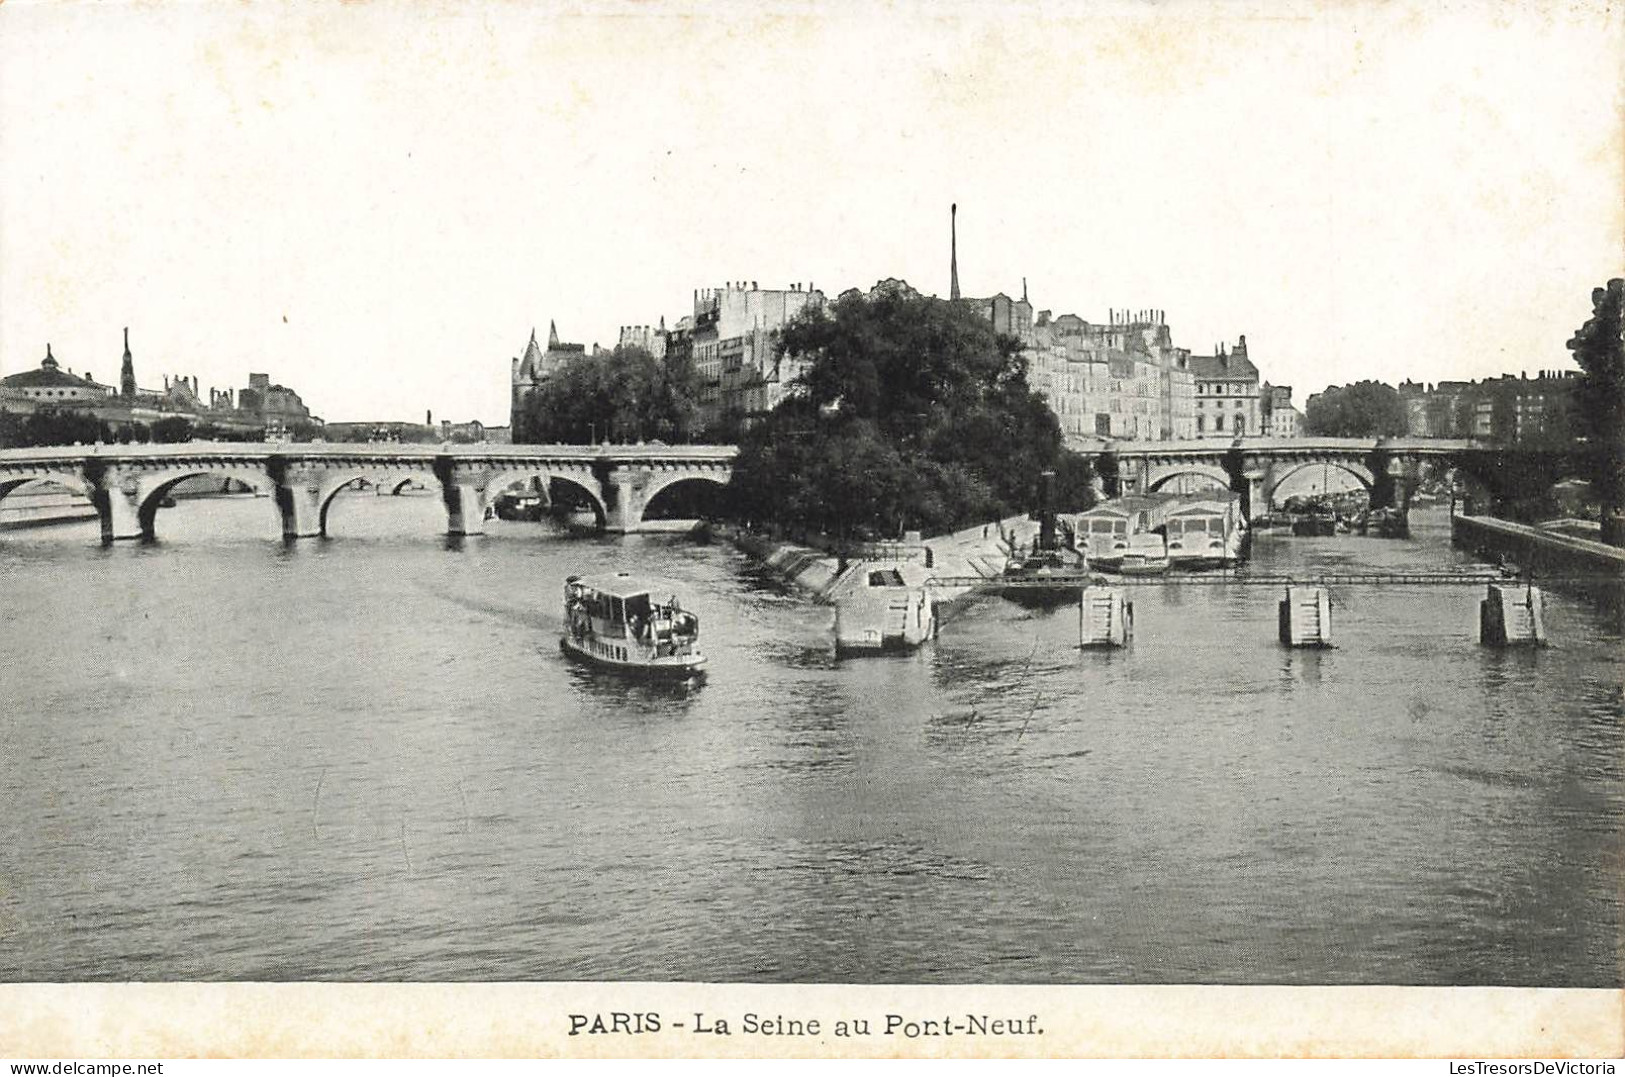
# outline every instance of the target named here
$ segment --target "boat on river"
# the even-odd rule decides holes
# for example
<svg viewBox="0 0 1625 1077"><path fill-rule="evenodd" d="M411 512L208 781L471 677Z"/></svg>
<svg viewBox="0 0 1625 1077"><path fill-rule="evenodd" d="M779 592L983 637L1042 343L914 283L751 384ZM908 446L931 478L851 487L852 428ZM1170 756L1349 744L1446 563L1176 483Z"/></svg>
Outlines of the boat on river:
<svg viewBox="0 0 1625 1077"><path fill-rule="evenodd" d="M1038 506L1032 516L1040 525L1027 550L1021 550L1011 538L1011 555L991 591L1024 606L1046 608L1077 601L1082 587L1089 582L1087 556L1080 544L1074 523L1058 517L1054 508L1054 471L1041 471L1038 487Z"/></svg>
<svg viewBox="0 0 1625 1077"><path fill-rule="evenodd" d="M1243 558L1248 528L1237 497L1184 500L1168 513L1162 529L1166 539L1166 552L1170 566L1176 569L1197 569L1230 566Z"/></svg>
<svg viewBox="0 0 1625 1077"><path fill-rule="evenodd" d="M1097 581L1089 572L1085 555L1069 545L1048 549L1039 548L1035 539L1035 546L1029 553L1010 559L991 591L1024 606L1045 608L1077 602L1082 587Z"/></svg>
<svg viewBox="0 0 1625 1077"><path fill-rule="evenodd" d="M567 655L592 666L625 675L670 680L686 680L703 676L706 660L698 648L699 618L692 612L682 609L675 594L660 602L656 596L669 593L668 588L621 573L591 576L570 575L564 589L564 632L559 644Z"/></svg>

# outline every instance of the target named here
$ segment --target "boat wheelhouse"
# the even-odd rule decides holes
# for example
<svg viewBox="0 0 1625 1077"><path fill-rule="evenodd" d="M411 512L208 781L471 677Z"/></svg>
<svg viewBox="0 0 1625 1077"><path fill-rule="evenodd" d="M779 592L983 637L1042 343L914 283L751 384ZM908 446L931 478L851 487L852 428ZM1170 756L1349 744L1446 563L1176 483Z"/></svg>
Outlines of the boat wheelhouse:
<svg viewBox="0 0 1625 1077"><path fill-rule="evenodd" d="M706 659L698 649L699 617L681 606L668 587L620 573L609 575L568 577L564 590L564 631L560 647L572 657L595 666L630 675L682 680L702 676ZM662 602L660 595L671 595Z"/></svg>

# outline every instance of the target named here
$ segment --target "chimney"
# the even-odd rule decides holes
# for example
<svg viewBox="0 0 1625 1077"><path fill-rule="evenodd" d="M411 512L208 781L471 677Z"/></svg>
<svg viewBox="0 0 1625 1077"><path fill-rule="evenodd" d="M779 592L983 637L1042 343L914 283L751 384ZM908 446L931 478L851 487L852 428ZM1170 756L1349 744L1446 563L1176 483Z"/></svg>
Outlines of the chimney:
<svg viewBox="0 0 1625 1077"><path fill-rule="evenodd" d="M1053 492L1055 472L1051 470L1045 470L1040 473L1038 492L1038 510L1040 521L1039 548L1046 550L1055 548L1055 515L1053 507Z"/></svg>

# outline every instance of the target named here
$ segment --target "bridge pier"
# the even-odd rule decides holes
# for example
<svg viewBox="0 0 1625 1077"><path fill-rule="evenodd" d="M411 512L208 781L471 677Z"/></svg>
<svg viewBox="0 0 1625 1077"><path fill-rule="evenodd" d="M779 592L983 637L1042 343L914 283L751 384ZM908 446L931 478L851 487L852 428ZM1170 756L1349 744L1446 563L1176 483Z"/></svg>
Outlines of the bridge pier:
<svg viewBox="0 0 1625 1077"><path fill-rule="evenodd" d="M447 534L457 536L483 535L487 493L485 484L466 480L442 479L442 497L448 517Z"/></svg>
<svg viewBox="0 0 1625 1077"><path fill-rule="evenodd" d="M283 539L320 537L324 532L322 515L323 494L319 483L311 482L278 483L274 492L275 500L281 519Z"/></svg>
<svg viewBox="0 0 1625 1077"><path fill-rule="evenodd" d="M110 544L117 541L150 538L153 534L149 522L144 524L141 512L142 497L138 482L134 476L109 473L93 483L90 497L99 517L103 544Z"/></svg>
<svg viewBox="0 0 1625 1077"><path fill-rule="evenodd" d="M1242 514L1249 524L1262 512L1267 512L1271 503L1273 485L1270 470L1247 470L1243 475L1247 487L1243 493Z"/></svg>
<svg viewBox="0 0 1625 1077"><path fill-rule="evenodd" d="M619 466L610 469L603 483L603 489L606 496L606 511L605 530L611 533L625 534L637 531L641 520L643 505L641 494L646 478L643 472Z"/></svg>
<svg viewBox="0 0 1625 1077"><path fill-rule="evenodd" d="M433 472L440 482L442 501L447 514L447 534L454 536L484 535L484 522L491 476L486 470L471 468L450 454L442 454L433 460Z"/></svg>

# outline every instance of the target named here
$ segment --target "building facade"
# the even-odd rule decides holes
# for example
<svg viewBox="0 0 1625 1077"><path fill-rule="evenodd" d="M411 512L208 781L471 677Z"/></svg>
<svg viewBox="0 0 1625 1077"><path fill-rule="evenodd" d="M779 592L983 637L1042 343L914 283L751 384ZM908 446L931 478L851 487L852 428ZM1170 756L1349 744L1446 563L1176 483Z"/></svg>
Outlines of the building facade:
<svg viewBox="0 0 1625 1077"><path fill-rule="evenodd" d="M1265 434L1262 424L1261 388L1258 370L1249 359L1245 336L1241 335L1233 349L1222 344L1216 347L1213 355L1191 356L1189 360L1195 383L1195 437L1199 439L1230 439Z"/></svg>
<svg viewBox="0 0 1625 1077"><path fill-rule="evenodd" d="M1443 381L1432 384L1405 381L1397 389L1405 410L1407 435L1414 437L1471 438L1502 444L1517 442L1564 442L1576 436L1573 394L1579 383L1580 371L1541 370L1536 374L1508 374L1475 382Z"/></svg>
<svg viewBox="0 0 1625 1077"><path fill-rule="evenodd" d="M1292 388L1288 386L1273 386L1266 382L1262 387L1261 400L1263 405L1262 430L1269 436L1275 438L1292 438L1303 436L1303 415L1292 404Z"/></svg>
<svg viewBox="0 0 1625 1077"><path fill-rule="evenodd" d="M525 406L530 396L551 376L567 363L586 354L586 348L583 344L561 342L555 322L550 322L549 339L545 350L539 346L534 328L521 356L511 361L511 399L510 426L514 441L523 443L527 440L528 432L525 425Z"/></svg>
<svg viewBox="0 0 1625 1077"><path fill-rule="evenodd" d="M826 297L810 284L795 283L785 289L762 289L755 281L736 281L718 288L694 290L692 317L679 323L677 334L668 336L666 355L676 352L691 356L700 384L701 425L725 428L745 425L774 408L784 398L799 370L792 359L781 360L776 353L781 328L804 310L823 306Z"/></svg>

